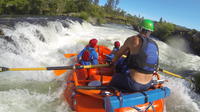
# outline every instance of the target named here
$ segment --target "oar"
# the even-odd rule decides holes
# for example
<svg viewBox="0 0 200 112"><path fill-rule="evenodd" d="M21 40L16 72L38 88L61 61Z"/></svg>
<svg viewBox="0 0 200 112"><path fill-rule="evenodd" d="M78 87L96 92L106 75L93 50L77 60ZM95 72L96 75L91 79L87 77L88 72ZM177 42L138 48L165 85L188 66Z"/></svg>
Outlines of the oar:
<svg viewBox="0 0 200 112"><path fill-rule="evenodd" d="M53 71L56 76L59 76L68 71L66 70L55 70ZM70 58L79 54L74 53L71 53L69 54L65 54L63 55L67 58Z"/></svg>
<svg viewBox="0 0 200 112"><path fill-rule="evenodd" d="M75 69L83 69L92 68L107 67L110 65L108 64L100 64L96 65L79 65L65 66L50 67L33 68L14 68L0 67L0 72L11 71L32 71L47 70L60 70Z"/></svg>
<svg viewBox="0 0 200 112"><path fill-rule="evenodd" d="M55 70L53 71L56 76L59 76L68 71L66 70ZM74 53L71 53L69 54L65 54L63 55L67 58L70 58L79 54Z"/></svg>
<svg viewBox="0 0 200 112"><path fill-rule="evenodd" d="M72 53L70 54L65 54L63 55L67 58L70 58L79 54L75 53Z"/></svg>
<svg viewBox="0 0 200 112"><path fill-rule="evenodd" d="M184 77L174 73L168 71L160 68L158 70L162 72L173 76L179 78L184 79L190 82L194 82L193 81Z"/></svg>
<svg viewBox="0 0 200 112"><path fill-rule="evenodd" d="M111 90L112 88L112 90L114 89L110 86L76 86L76 89L80 89L91 90Z"/></svg>
<svg viewBox="0 0 200 112"><path fill-rule="evenodd" d="M66 70L53 70L55 76L59 76L65 73L66 72L68 71Z"/></svg>

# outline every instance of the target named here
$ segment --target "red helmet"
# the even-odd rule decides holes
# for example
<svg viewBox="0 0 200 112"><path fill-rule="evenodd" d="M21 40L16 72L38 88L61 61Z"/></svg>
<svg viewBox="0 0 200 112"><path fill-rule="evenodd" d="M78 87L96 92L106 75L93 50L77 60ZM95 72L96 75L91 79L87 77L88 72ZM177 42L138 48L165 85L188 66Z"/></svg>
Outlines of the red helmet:
<svg viewBox="0 0 200 112"><path fill-rule="evenodd" d="M89 46L91 47L95 47L97 44L98 40L96 39L91 39L89 42Z"/></svg>
<svg viewBox="0 0 200 112"><path fill-rule="evenodd" d="M120 42L119 41L115 41L114 44L115 47L119 48L120 46Z"/></svg>

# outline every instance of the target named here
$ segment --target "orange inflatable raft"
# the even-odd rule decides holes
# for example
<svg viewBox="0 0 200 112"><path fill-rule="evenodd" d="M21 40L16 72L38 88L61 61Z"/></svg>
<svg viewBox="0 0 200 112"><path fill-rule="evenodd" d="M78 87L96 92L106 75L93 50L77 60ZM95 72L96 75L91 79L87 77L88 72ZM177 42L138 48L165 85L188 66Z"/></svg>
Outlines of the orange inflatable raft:
<svg viewBox="0 0 200 112"><path fill-rule="evenodd" d="M112 88L108 86L113 74L113 68L109 67L104 67L104 68L82 69L73 70L67 75L66 82L66 87L64 91L64 96L71 109L72 110L78 112L164 112L165 102L164 98L170 95L170 89L166 87L159 83L155 84L154 89L151 89L147 91L142 92L130 93L124 93L119 90ZM111 50L104 46L98 46L96 50L99 54L99 63L102 64L106 64L105 60L107 53L108 55L111 51ZM159 80L159 75L155 73L155 77Z"/></svg>

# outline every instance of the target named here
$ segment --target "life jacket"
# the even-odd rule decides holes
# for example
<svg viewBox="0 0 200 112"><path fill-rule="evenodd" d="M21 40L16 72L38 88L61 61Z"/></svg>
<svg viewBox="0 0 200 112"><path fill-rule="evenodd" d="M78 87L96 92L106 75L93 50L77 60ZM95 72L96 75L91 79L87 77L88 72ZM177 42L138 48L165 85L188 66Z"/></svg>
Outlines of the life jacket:
<svg viewBox="0 0 200 112"><path fill-rule="evenodd" d="M119 48L118 47L114 47L112 51L109 55L106 55L106 60L107 62L111 62L115 55L114 52L120 51L119 50Z"/></svg>
<svg viewBox="0 0 200 112"><path fill-rule="evenodd" d="M114 47L112 51L116 52L119 51L119 47Z"/></svg>
<svg viewBox="0 0 200 112"><path fill-rule="evenodd" d="M82 61L91 61L93 59L90 59L91 51L89 48L90 47L86 47L85 51L83 52L82 57L81 56Z"/></svg>
<svg viewBox="0 0 200 112"><path fill-rule="evenodd" d="M159 60L159 56L158 47L156 43L152 39L143 37L138 35L142 40L142 45L138 53L139 54L131 54L127 57L128 59L127 64L129 69L133 69L137 70L137 71L142 73L151 74L155 71L157 71Z"/></svg>

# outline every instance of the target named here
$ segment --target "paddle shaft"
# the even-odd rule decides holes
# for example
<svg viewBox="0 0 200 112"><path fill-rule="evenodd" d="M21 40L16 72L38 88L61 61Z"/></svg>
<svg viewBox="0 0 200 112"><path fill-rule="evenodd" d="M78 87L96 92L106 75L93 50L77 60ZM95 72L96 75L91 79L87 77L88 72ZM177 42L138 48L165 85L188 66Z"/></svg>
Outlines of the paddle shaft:
<svg viewBox="0 0 200 112"><path fill-rule="evenodd" d="M159 72L160 71L167 74L171 75L178 78L184 79L188 81L192 82L192 81L186 78L174 73L168 71L163 69L159 68Z"/></svg>
<svg viewBox="0 0 200 112"><path fill-rule="evenodd" d="M96 65L80 65L66 66L50 67L34 68L14 68L0 67L0 72L9 71L31 71L46 70L60 70L75 69L82 69L86 68L84 69L91 68L96 68L103 67L107 67L110 65L108 64L100 64ZM159 71L160 71L167 74L171 75L175 77L187 80L191 82L192 82L192 81L186 78L181 76L165 70L160 68L159 67Z"/></svg>
<svg viewBox="0 0 200 112"><path fill-rule="evenodd" d="M110 65L108 64L100 64L96 65L80 65L66 66L51 67L36 68L14 68L0 67L0 72L9 71L31 71L46 70L59 70L74 69L82 69L86 68L84 69L91 68L96 68L103 67L107 67Z"/></svg>
<svg viewBox="0 0 200 112"><path fill-rule="evenodd" d="M76 89L80 89L91 90L112 90L114 89L110 86L76 86Z"/></svg>

